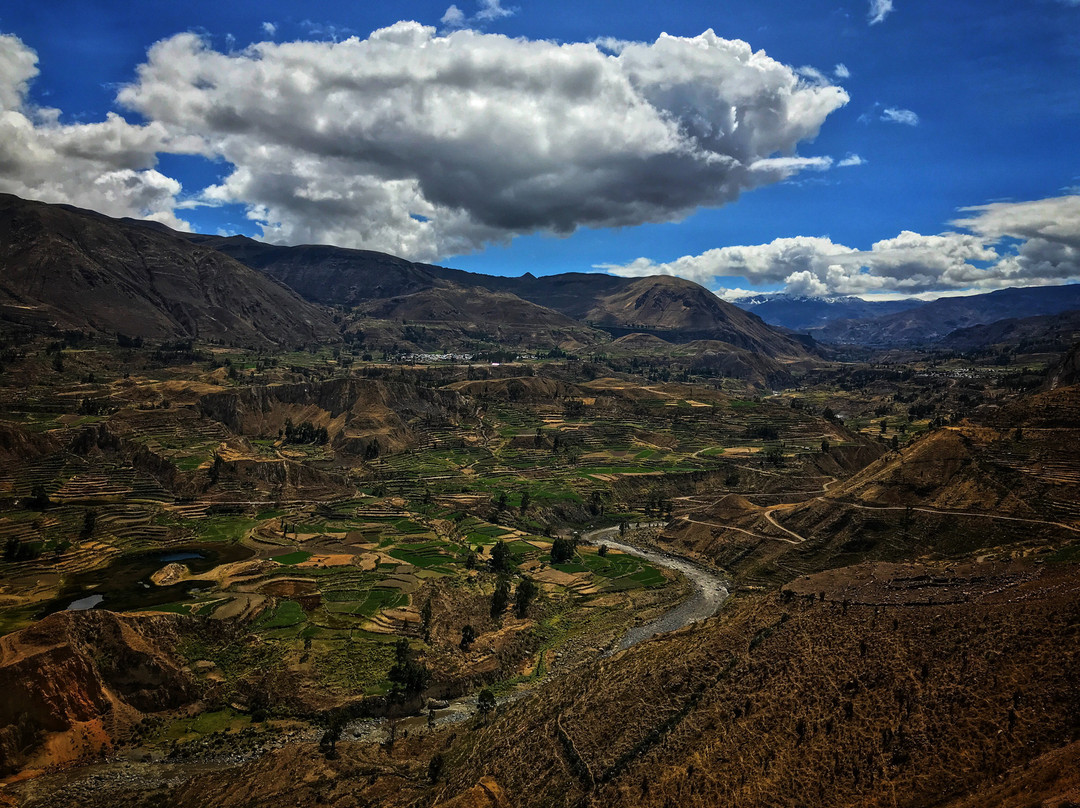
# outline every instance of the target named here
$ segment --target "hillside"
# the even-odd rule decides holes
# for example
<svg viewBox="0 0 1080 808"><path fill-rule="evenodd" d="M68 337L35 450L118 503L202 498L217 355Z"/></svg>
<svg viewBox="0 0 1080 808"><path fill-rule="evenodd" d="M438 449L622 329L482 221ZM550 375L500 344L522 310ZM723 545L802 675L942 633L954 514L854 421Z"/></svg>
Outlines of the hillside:
<svg viewBox="0 0 1080 808"><path fill-rule="evenodd" d="M439 286L398 296L367 301L357 306L355 312L366 332L372 331L365 319L385 321L384 330L399 340L416 344L418 348L435 348L450 344L463 344L469 340L488 340L501 346L538 347L558 346L572 351L608 339L607 335L557 312L532 303L507 292L493 292L480 287L464 288L441 282ZM423 326L419 333L416 326Z"/></svg>
<svg viewBox="0 0 1080 808"><path fill-rule="evenodd" d="M23 320L29 317L66 329L125 333L129 336L167 340L196 338L238 345L301 344L334 339L335 331L326 312L301 300L293 291L215 250L195 245L164 227L113 219L95 213L62 206L25 201L10 195L0 195L0 307L9 319Z"/></svg>
<svg viewBox="0 0 1080 808"><path fill-rule="evenodd" d="M728 343L736 347L760 352L773 357L806 357L806 350L804 346L780 334L757 318L720 299L698 284L671 276L658 276L631 280L616 291L597 297L581 319L604 326L635 331L646 329L662 337L679 334L675 341L681 342L690 339L710 339Z"/></svg>
<svg viewBox="0 0 1080 808"><path fill-rule="evenodd" d="M403 295L430 288L437 283L437 277L426 266L387 254L363 250L356 250L320 245L280 246L259 242L243 236L223 237L191 234L186 237L193 242L206 245L278 280L308 300L328 305L354 306L366 301Z"/></svg>
<svg viewBox="0 0 1080 808"><path fill-rule="evenodd" d="M661 536L661 546L709 560L727 570L738 582L773 585L791 580L793 575L855 563L866 558L894 561L916 558L1008 557L1015 552L1051 557L1063 546L1076 547L1080 537L1080 465L1075 450L1080 438L1076 417L1080 410L1080 387L1061 387L980 415L982 421L933 431L898 451L886 453L858 473L799 504L772 506L752 505L717 496L715 502L691 507L679 512Z"/></svg>
<svg viewBox="0 0 1080 808"><path fill-rule="evenodd" d="M807 346L780 333L755 316L721 300L697 283L669 276L631 279L600 273L566 273L537 277L528 273L515 278L482 274L413 262L380 253L323 246L283 247L263 244L241 237L231 238L192 236L192 240L214 247L283 282L308 299L329 305L357 306L373 316L393 318L400 307L406 320L445 319L429 313L433 299L448 303L444 310L462 326L489 328L493 323L489 316L492 311L507 318L500 324L518 330L520 324L510 317L521 317L526 327L550 317L531 308L512 303L509 294L587 325L609 329L614 337L645 329L672 343L700 339L720 340L739 348L783 358L807 358ZM482 297L483 301L466 305L457 288ZM396 299L392 304L372 305L373 300ZM488 298L481 290L498 295Z"/></svg>

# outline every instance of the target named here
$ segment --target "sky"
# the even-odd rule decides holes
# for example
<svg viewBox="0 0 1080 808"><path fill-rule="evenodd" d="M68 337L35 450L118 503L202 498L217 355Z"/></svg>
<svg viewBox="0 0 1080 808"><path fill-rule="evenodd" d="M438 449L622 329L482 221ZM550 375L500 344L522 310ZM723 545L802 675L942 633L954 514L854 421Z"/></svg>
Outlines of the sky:
<svg viewBox="0 0 1080 808"><path fill-rule="evenodd" d="M687 277L730 299L751 292L921 298L1080 281L1080 0L951 0L713 0L706 2L463 0L456 2L143 2L53 0L0 6L0 191L211 233L242 234L282 244L321 243L376 250L474 271L510 275L596 270L632 277L660 273Z"/></svg>

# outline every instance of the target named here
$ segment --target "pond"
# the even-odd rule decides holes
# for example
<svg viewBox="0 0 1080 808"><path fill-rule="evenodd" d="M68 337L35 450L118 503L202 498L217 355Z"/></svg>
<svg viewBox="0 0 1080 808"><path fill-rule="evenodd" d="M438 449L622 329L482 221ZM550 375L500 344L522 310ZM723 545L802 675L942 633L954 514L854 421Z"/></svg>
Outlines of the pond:
<svg viewBox="0 0 1080 808"><path fill-rule="evenodd" d="M38 617L64 610L83 610L101 607L114 611L122 611L144 609L190 598L213 585L205 581L184 581L168 586L156 586L151 581L151 575L168 563L184 563L194 574L204 573L222 564L248 559L254 555L254 550L239 544L224 545L215 543L128 554L117 557L104 567L75 574L67 580L57 597L46 604Z"/></svg>

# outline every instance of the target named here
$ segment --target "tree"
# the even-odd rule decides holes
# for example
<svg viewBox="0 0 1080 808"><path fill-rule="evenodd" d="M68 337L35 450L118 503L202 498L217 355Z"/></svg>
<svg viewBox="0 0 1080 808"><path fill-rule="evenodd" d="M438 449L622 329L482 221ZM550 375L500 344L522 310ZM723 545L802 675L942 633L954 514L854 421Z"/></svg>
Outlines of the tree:
<svg viewBox="0 0 1080 808"><path fill-rule="evenodd" d="M505 543L501 540L496 542L491 551L491 565L493 570L498 573L509 573L513 568L511 552Z"/></svg>
<svg viewBox="0 0 1080 808"><path fill-rule="evenodd" d="M215 452L213 462L208 474L208 478L211 484L216 484L219 480L221 469L223 465L223 461L221 455Z"/></svg>
<svg viewBox="0 0 1080 808"><path fill-rule="evenodd" d="M831 448L830 443L827 438L823 438L821 442L821 451L823 454L827 454Z"/></svg>
<svg viewBox="0 0 1080 808"><path fill-rule="evenodd" d="M538 587L529 578L525 578L518 584L515 596L515 611L518 618L522 619L526 617L528 612L529 607L536 596L538 592Z"/></svg>
<svg viewBox="0 0 1080 808"><path fill-rule="evenodd" d="M87 509L84 513L83 523L79 537L80 541L87 541L92 538L96 525L96 511L92 509Z"/></svg>
<svg viewBox="0 0 1080 808"><path fill-rule="evenodd" d="M466 652L470 650L472 643L476 640L479 635L475 628L469 624L466 624L461 631L461 639L459 645L460 649Z"/></svg>
<svg viewBox="0 0 1080 808"><path fill-rule="evenodd" d="M520 508L520 513L524 515L529 505L530 501L530 495L528 491L523 491L521 495Z"/></svg>
<svg viewBox="0 0 1080 808"><path fill-rule="evenodd" d="M428 777L430 782L435 783L440 779L445 765L444 757L441 753L437 753L430 759L428 770Z"/></svg>
<svg viewBox="0 0 1080 808"><path fill-rule="evenodd" d="M471 570L475 569L476 565L477 557L474 552L469 552L466 558L465 567L467 570Z"/></svg>
<svg viewBox="0 0 1080 808"><path fill-rule="evenodd" d="M608 553L609 549L606 544L601 544L598 549L597 555L601 557L606 557Z"/></svg>
<svg viewBox="0 0 1080 808"><path fill-rule="evenodd" d="M504 611L510 599L510 583L508 578L500 577L497 583L491 599L490 613L493 618L498 618Z"/></svg>
<svg viewBox="0 0 1080 808"><path fill-rule="evenodd" d="M506 509L507 503L507 495L505 491L499 493L499 495L495 503L497 511L502 511Z"/></svg>
<svg viewBox="0 0 1080 808"><path fill-rule="evenodd" d="M423 636L425 642L430 642L433 613L432 603L429 597L425 602L421 610L421 625Z"/></svg>
<svg viewBox="0 0 1080 808"><path fill-rule="evenodd" d="M496 707L496 700L492 690L484 688L479 694L477 702L478 710L482 715L486 715L492 712Z"/></svg>

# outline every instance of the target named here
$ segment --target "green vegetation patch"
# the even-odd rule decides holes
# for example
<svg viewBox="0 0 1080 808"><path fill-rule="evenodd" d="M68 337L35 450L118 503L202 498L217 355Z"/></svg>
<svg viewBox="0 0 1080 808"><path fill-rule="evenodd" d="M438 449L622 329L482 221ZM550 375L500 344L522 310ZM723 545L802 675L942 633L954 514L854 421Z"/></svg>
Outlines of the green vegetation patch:
<svg viewBox="0 0 1080 808"><path fill-rule="evenodd" d="M205 541L222 542L238 542L257 524L257 520L239 515L221 515L219 516L207 516L197 522L197 531L200 538Z"/></svg>
<svg viewBox="0 0 1080 808"><path fill-rule="evenodd" d="M272 614L268 616L265 614L256 621L256 628L262 630L289 627L305 621L306 617L299 603L291 600L287 600L279 603Z"/></svg>
<svg viewBox="0 0 1080 808"><path fill-rule="evenodd" d="M312 553L305 551L295 551L290 553L272 557L271 560L283 565L294 565L302 563L308 560L312 557Z"/></svg>

